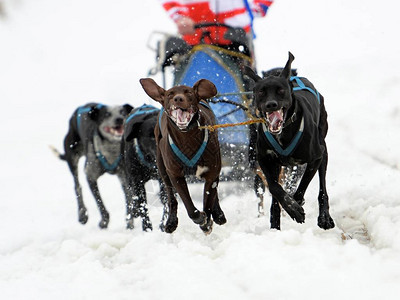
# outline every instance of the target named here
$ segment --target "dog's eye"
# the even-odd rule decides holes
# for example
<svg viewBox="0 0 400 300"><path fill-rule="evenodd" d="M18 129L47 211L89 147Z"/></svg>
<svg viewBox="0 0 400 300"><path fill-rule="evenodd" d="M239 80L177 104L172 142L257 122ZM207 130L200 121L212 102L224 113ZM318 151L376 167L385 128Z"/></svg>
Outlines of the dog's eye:
<svg viewBox="0 0 400 300"><path fill-rule="evenodd" d="M106 112L105 115L106 119L107 118L111 117L111 113L110 112Z"/></svg>
<svg viewBox="0 0 400 300"><path fill-rule="evenodd" d="M284 95L285 91L283 88L279 88L277 91L277 94L280 95Z"/></svg>

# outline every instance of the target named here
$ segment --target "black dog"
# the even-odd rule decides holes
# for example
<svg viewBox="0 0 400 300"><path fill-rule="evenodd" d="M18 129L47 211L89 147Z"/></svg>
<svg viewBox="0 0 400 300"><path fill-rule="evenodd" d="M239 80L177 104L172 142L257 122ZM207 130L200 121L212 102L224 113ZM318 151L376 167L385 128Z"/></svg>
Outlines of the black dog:
<svg viewBox="0 0 400 300"><path fill-rule="evenodd" d="M163 183L158 173L156 162L156 142L154 133L154 129L158 121L158 115L161 110L150 105L143 105L134 109L127 118L125 122L123 149L126 171L127 180L134 196L131 202L127 206L127 222L129 228L133 228L133 217L142 217L142 224L143 230L152 230L152 225L148 216L147 201L145 183L152 179L158 180L160 185L160 195L161 201L164 205L164 211L162 220L160 226L161 230L164 230L164 222L166 218L167 210L167 197Z"/></svg>
<svg viewBox="0 0 400 300"><path fill-rule="evenodd" d="M100 195L97 183L97 179L105 173L116 174L121 182L126 198L127 204L129 204L131 197L126 179L124 162L121 155L121 144L123 133L123 125L126 118L133 107L127 104L120 106L109 107L98 103L89 103L76 109L71 118L69 124L69 130L64 140L64 146L65 154L61 154L54 149L59 158L67 162L74 179L75 185L75 191L78 203L78 214L80 223L85 224L88 220L87 210L83 201L82 192L78 177L78 164L79 160L82 156L86 156L85 171L89 186L98 206L101 215L100 228L107 228L109 221L109 214L104 205Z"/></svg>
<svg viewBox="0 0 400 300"><path fill-rule="evenodd" d="M309 184L318 169L320 182L318 226L324 229L329 229L335 226L329 212L329 203L326 188L326 174L328 155L325 140L328 128L327 115L324 105L324 98L316 90L310 81L305 78L291 77L291 64L294 59L293 55L289 52L289 59L279 76L271 75L263 79L257 75L252 69L246 67L245 74L254 80L253 97L255 107L259 115L266 121L258 126L257 131L258 132L256 149L258 162L267 180L272 197L271 214L271 228L280 229L280 204L290 216L299 223L304 223L305 215L302 206L304 202L304 195ZM305 172L293 197L286 193L278 182L278 177L282 166L292 166L302 164L307 164Z"/></svg>

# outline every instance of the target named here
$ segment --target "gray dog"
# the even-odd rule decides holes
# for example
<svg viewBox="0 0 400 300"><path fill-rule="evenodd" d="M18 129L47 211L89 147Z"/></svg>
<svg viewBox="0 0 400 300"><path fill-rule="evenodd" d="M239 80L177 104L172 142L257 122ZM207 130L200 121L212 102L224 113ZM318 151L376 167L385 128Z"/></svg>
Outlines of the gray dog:
<svg viewBox="0 0 400 300"><path fill-rule="evenodd" d="M121 145L124 129L124 122L133 107L127 104L120 106L107 106L97 103L89 103L76 109L71 118L69 124L69 129L64 141L64 146L65 154L60 154L57 150L53 149L58 157L67 162L74 179L75 187L75 191L78 203L78 217L80 223L85 224L88 220L87 210L83 202L81 186L78 177L78 164L79 160L82 156L86 156L85 171L89 186L98 206L101 215L100 228L107 228L109 221L109 214L104 205L99 192L97 181L99 177L106 173L117 175L120 181L126 197L127 207L132 197L126 180L124 162L121 156Z"/></svg>

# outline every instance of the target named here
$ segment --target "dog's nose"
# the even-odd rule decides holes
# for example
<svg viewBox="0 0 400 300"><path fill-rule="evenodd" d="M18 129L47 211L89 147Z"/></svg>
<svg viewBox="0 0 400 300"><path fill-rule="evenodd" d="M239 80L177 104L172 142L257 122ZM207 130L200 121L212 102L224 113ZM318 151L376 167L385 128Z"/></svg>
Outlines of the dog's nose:
<svg viewBox="0 0 400 300"><path fill-rule="evenodd" d="M278 102L274 100L270 100L272 101L268 101L266 104L266 109L269 110L274 110L278 108Z"/></svg>
<svg viewBox="0 0 400 300"><path fill-rule="evenodd" d="M184 99L181 95L177 95L174 97L174 101L176 102L180 102L181 104L184 100Z"/></svg>
<svg viewBox="0 0 400 300"><path fill-rule="evenodd" d="M124 119L122 118L116 118L115 120L115 124L118 125L122 125L124 121Z"/></svg>

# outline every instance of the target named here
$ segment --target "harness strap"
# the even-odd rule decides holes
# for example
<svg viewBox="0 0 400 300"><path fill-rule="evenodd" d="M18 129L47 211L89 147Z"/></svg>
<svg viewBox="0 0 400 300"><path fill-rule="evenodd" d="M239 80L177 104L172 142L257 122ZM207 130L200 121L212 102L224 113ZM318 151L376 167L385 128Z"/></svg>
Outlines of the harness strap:
<svg viewBox="0 0 400 300"><path fill-rule="evenodd" d="M115 170L118 166L120 162L122 157L121 154L117 157L115 161L111 164L107 161L106 157L102 154L100 150L99 141L100 138L97 132L94 136L93 143L94 141L94 148L96 155L96 156L105 170L109 172L111 172Z"/></svg>
<svg viewBox="0 0 400 300"><path fill-rule="evenodd" d="M262 123L264 133L267 139L277 153L281 155L286 157L290 155L295 149L297 145L300 140L304 130L304 117L302 117L302 118L299 130L289 145L286 149L283 149L275 139L274 137L268 130L265 123Z"/></svg>
<svg viewBox="0 0 400 300"><path fill-rule="evenodd" d="M196 165L198 161L203 154L206 148L208 141L209 135L208 130L205 130L204 138L203 142L198 150L192 158L193 159L189 159L186 155L182 153L178 147L176 145L170 135L168 135L168 138L169 144L172 150L179 160L188 167L192 167Z"/></svg>
<svg viewBox="0 0 400 300"><path fill-rule="evenodd" d="M82 107L78 107L77 114L77 127L79 131L80 129L81 119L83 114L85 113L89 113L93 108L93 107L89 107L81 106ZM99 104L96 105L95 108L98 108L99 109L105 106L105 105L99 103Z"/></svg>
<svg viewBox="0 0 400 300"><path fill-rule="evenodd" d="M139 143L138 143L136 138L135 137L134 142L135 149L137 153L140 160L143 164L144 165L149 168L154 168L154 165L149 162L146 160L144 155L140 148Z"/></svg>
<svg viewBox="0 0 400 300"><path fill-rule="evenodd" d="M137 109L137 111L132 114L126 119L125 123L127 123L133 118L140 115L146 114L150 114L161 111L159 110L161 109L155 108L156 107L149 105L145 104L143 105Z"/></svg>
<svg viewBox="0 0 400 300"><path fill-rule="evenodd" d="M292 76L290 79L290 81L294 81L297 83L298 87L294 87L293 90L293 91L302 90L307 90L313 94L317 99L320 104L320 95L316 89L314 92L314 90L309 87L308 87L302 82L300 78L296 76Z"/></svg>

